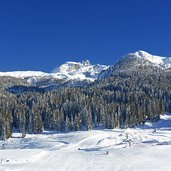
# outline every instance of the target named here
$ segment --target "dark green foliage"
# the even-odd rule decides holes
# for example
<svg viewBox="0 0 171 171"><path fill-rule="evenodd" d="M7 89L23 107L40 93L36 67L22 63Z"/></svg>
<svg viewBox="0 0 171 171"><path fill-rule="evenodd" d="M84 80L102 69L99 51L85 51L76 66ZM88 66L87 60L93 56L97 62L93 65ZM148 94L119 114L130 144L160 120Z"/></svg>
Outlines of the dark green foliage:
<svg viewBox="0 0 171 171"><path fill-rule="evenodd" d="M170 71L165 71L155 68L147 68L144 72L144 68L140 67L135 70L129 70L123 71L115 70L115 72L111 72L110 76L102 81L96 82L91 85L84 87L63 87L63 88L46 91L29 91L29 90L14 94L4 91L7 89L1 89L0 110L0 135L2 139L5 133L7 138L11 136L12 128L19 129L23 134L28 133L39 133L45 130L72 131L84 129L90 130L101 125L107 128L112 129L117 127L122 128L133 127L139 124L144 124L146 120L157 121L160 115L167 111L171 112L171 82ZM5 88L15 85L27 85L19 80L17 84L10 84L10 86L5 86Z"/></svg>

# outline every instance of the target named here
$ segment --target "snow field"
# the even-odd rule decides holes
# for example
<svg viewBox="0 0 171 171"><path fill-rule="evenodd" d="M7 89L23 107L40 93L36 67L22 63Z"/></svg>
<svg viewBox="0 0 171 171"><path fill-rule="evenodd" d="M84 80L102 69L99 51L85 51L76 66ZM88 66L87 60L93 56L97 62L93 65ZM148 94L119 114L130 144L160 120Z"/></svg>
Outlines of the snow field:
<svg viewBox="0 0 171 171"><path fill-rule="evenodd" d="M107 130L107 129L88 131L83 131L63 133L55 132L45 132L37 135L29 134L24 138L20 138L20 133L14 133L13 138L9 138L5 149L0 149L0 171L40 171L49 171L53 170L62 171L94 171L98 170L107 171L161 171L171 171L171 165L170 161L171 155L171 115L162 115L160 122L154 123L147 123L143 126L140 126L136 128Z"/></svg>

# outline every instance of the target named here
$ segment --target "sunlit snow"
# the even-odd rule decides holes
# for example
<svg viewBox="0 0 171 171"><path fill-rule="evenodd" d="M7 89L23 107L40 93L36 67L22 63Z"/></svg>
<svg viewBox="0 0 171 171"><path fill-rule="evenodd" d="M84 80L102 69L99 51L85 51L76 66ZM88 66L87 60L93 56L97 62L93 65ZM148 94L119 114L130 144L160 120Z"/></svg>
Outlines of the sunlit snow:
<svg viewBox="0 0 171 171"><path fill-rule="evenodd" d="M25 138L21 138L20 133L14 133L12 138L8 140L4 150L1 143L0 156L0 170L31 171L50 171L54 170L63 171L94 171L98 170L109 171L149 171L171 171L171 165L170 161L171 155L171 115L168 114L161 116L161 120L156 123L147 122L144 126L140 126L136 128L120 129L109 130L105 129L99 129L91 131L83 131L63 133L57 132L45 132L41 134L28 134Z"/></svg>

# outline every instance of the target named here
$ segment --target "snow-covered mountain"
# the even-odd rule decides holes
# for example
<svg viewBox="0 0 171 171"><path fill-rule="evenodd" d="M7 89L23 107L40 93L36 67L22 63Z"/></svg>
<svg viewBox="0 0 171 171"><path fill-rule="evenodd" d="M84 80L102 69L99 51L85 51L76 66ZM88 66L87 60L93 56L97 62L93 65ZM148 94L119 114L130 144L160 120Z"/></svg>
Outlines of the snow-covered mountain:
<svg viewBox="0 0 171 171"><path fill-rule="evenodd" d="M138 51L134 53L129 53L121 58L115 65L111 66L107 69L103 71L99 74L98 80L101 80L109 76L114 72L123 71L128 71L135 70L138 68L144 68L144 70L148 68L159 68L163 70L170 69L171 69L171 57L164 57L150 54L144 51L138 50L140 51Z"/></svg>
<svg viewBox="0 0 171 171"><path fill-rule="evenodd" d="M0 76L5 76L14 77L18 78L27 79L30 81L35 81L38 79L47 78L62 79L60 80L64 79L68 81L69 80L74 80L83 81L81 80L93 81L96 79L101 71L107 68L107 66L103 65L93 65L87 60L80 62L67 62L58 67L53 73L47 73L39 71L23 71L5 72L0 72Z"/></svg>
<svg viewBox="0 0 171 171"><path fill-rule="evenodd" d="M67 62L61 65L60 67L56 69L55 73L51 74L52 76L62 78L66 78L70 80L83 80L94 81L98 76L101 71L107 69L107 67L106 65L102 65L96 64L98 65L93 65L87 60L80 62Z"/></svg>
<svg viewBox="0 0 171 171"><path fill-rule="evenodd" d="M23 78L36 77L46 77L50 75L47 73L46 73L39 71L13 71L11 72L0 72L0 76L2 77L3 76L13 77L20 78L25 79Z"/></svg>
<svg viewBox="0 0 171 171"><path fill-rule="evenodd" d="M27 79L27 81L33 85L34 84L39 81L46 80L66 80L62 83L67 83L71 81L72 85L79 81L79 85L81 81L83 81L92 82L98 78L98 80L101 80L109 76L114 72L119 71L126 71L134 69L134 70L139 67L155 67L163 69L161 70L170 69L171 67L171 57L163 57L155 55L150 54L144 51L138 50L140 51L138 51L134 53L129 53L123 57L114 65L109 66L97 64L98 65L93 65L87 60L80 62L67 62L61 65L51 73L47 73L39 71L26 71L4 72L0 72L0 76L6 76L19 78L23 79Z"/></svg>
<svg viewBox="0 0 171 171"><path fill-rule="evenodd" d="M141 51L141 50L134 53L130 53L123 58L131 58L129 59L133 58L139 60L141 60L149 64L151 64L155 66L157 66L164 69L171 68L171 57L163 57L150 54L144 51Z"/></svg>

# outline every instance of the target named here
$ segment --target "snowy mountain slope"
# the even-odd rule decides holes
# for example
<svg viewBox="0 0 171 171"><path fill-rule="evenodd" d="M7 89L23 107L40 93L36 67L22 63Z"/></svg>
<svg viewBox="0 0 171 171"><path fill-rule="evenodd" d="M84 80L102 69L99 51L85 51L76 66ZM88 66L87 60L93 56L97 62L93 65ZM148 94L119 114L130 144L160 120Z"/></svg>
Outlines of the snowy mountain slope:
<svg viewBox="0 0 171 171"><path fill-rule="evenodd" d="M24 79L28 79L30 82L35 81L38 79L45 78L63 79L70 80L83 80L94 81L97 77L99 73L103 70L107 68L107 66L103 65L91 65L89 61L87 59L86 61L80 62L67 62L64 64L63 64L52 73L46 73L39 71L23 71L5 72L0 72L0 76L6 76L20 78Z"/></svg>
<svg viewBox="0 0 171 171"><path fill-rule="evenodd" d="M115 65L111 66L107 69L103 71L99 74L98 80L101 80L109 76L114 72L121 72L126 71L126 72L131 70L135 70L138 68L144 68L144 72L146 68L159 68L163 70L171 69L171 57L163 57L150 54L144 51L138 50L140 51L138 51L134 53L130 53L121 58Z"/></svg>
<svg viewBox="0 0 171 171"><path fill-rule="evenodd" d="M52 74L53 76L60 75L68 79L81 80L85 80L94 81L98 76L101 71L107 68L107 66L103 65L91 65L89 61L87 60L80 62L67 62L63 64L58 68L54 71L56 73Z"/></svg>
<svg viewBox="0 0 171 171"><path fill-rule="evenodd" d="M45 132L41 134L28 134L25 138L21 138L19 133L14 133L12 138L9 139L6 146L6 149L0 149L0 170L5 171L3 170L35 171L44 170L48 171L55 170L66 171L64 170L73 171L87 171L85 170L94 171L94 170L111 171L115 170L122 171L148 171L146 170L155 171L162 171L160 170L170 171L171 167L170 161L171 153L171 123L171 114L166 114L161 116L161 120L156 123L146 123L145 126L140 126L136 128L126 129L116 129L112 130L102 129L90 131L83 131L63 133L55 132Z"/></svg>
<svg viewBox="0 0 171 171"><path fill-rule="evenodd" d="M147 66L158 67L162 69L167 69L171 68L171 57L163 57L150 54L144 51L138 51L134 53L130 53L126 55L122 58L114 65L109 67L110 66L102 65L93 65L87 60L80 62L67 62L63 64L53 71L53 73L46 73L39 71L24 71L4 72L0 72L0 76L6 76L19 78L26 79L31 83L33 82L33 83L40 79L59 79L63 80L64 79L68 81L69 80L76 80L80 81L84 80L93 81L98 78L102 79L106 77L115 70L119 70L135 68L139 66Z"/></svg>
<svg viewBox="0 0 171 171"><path fill-rule="evenodd" d="M39 71L15 71L13 72L0 72L0 76L2 77L3 76L13 77L20 78L25 79L23 78L36 77L46 77L50 75L47 73L46 73Z"/></svg>
<svg viewBox="0 0 171 171"><path fill-rule="evenodd" d="M115 65L108 66L104 65L93 65L87 60L80 62L67 62L63 64L56 69L51 73L46 73L39 71L26 71L4 72L0 72L0 77L2 76L6 76L20 78L25 79L32 85L36 85L36 83L40 84L39 83L45 80L65 80L65 82L72 81L72 85L77 84L76 82L86 81L91 82L92 82L98 78L98 80L101 80L111 75L113 72L120 71L136 70L138 67L159 68L163 70L171 69L171 57L163 57L150 54L144 51L138 51L134 53L130 53L121 58ZM54 85L54 83L50 83L49 86ZM52 81L47 81L50 82L54 82ZM71 83L68 83L69 86Z"/></svg>
<svg viewBox="0 0 171 171"><path fill-rule="evenodd" d="M142 50L138 51L134 53L130 53L125 57L133 56L138 59L145 60L145 61L150 63L156 66L160 67L164 69L170 68L171 66L171 57L163 57L150 54L144 51L140 51Z"/></svg>

